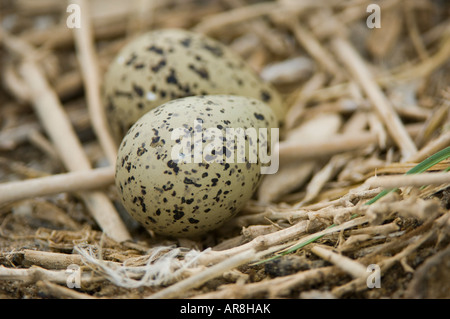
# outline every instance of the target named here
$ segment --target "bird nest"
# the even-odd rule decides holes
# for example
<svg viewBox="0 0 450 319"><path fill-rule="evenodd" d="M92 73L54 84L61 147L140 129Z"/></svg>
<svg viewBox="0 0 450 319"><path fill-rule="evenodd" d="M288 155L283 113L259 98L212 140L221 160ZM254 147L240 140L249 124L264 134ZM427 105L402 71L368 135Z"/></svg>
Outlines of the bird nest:
<svg viewBox="0 0 450 319"><path fill-rule="evenodd" d="M0 298L386 298L449 298L450 240L448 150L450 143L449 119L450 81L450 5L444 1L407 0L361 1L267 1L245 0L96 1L19 0L1 2L0 42L1 46L0 172ZM266 175L254 197L238 215L221 228L199 238L165 238L148 231L131 219L122 207L114 183L114 149L99 96L103 73L120 48L132 38L145 31L171 27L186 29L209 35L239 54L265 80L271 82L283 97L287 112L279 146L280 167L276 174ZM413 174L417 165L439 151L442 156L419 175ZM77 8L82 13L80 22L76 18Z"/></svg>

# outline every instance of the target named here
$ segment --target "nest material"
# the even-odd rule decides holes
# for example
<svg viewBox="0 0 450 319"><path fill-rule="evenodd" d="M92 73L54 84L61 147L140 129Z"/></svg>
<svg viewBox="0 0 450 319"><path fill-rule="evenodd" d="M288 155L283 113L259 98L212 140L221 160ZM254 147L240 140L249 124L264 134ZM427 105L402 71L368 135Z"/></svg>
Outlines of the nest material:
<svg viewBox="0 0 450 319"><path fill-rule="evenodd" d="M67 2L19 0L1 3L2 24L0 30L2 79L0 119L0 298L115 298L181 298L383 298L449 298L449 218L448 161L435 166L421 178L401 175L436 151L449 146L450 52L449 5L442 1L377 1L381 9L381 29L367 27L369 1L247 1L241 0L191 1L73 1L83 10L82 28L67 28ZM116 148L108 132L99 96L102 76L110 60L129 39L147 30L168 27L184 28L207 34L226 44L241 55L264 79L273 83L282 94L288 109L280 145L280 168L277 174L266 176L255 197L237 217L222 228L200 239L165 239L145 231L122 211L112 181ZM363 205L384 187L401 189L370 205ZM380 289L369 288L368 273L372 268L381 271ZM298 244L303 247L283 256L282 252Z"/></svg>

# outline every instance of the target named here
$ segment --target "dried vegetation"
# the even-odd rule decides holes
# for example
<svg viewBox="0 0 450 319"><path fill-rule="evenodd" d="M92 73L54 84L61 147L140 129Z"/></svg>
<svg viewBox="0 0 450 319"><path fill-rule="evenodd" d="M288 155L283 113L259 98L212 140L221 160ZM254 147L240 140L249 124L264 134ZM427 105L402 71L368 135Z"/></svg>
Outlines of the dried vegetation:
<svg viewBox="0 0 450 319"><path fill-rule="evenodd" d="M0 298L383 298L450 298L450 233L448 161L440 163L422 176L402 176L406 171L432 154L450 145L450 6L446 1L404 0L377 1L381 8L381 28L369 29L366 24L368 1L300 0L257 1L249 0L73 1L83 9L82 29L69 29L66 24L68 2L19 0L0 2L1 81L0 102ZM145 30L167 27L185 28L208 34L236 50L265 79L273 83L282 94L288 109L279 150L281 163L278 174L266 176L255 197L235 219L210 235L195 240L161 238L142 229L121 209L113 183L115 150L104 120L99 94L104 69L124 43ZM381 271L381 289L367 287L368 265L377 265ZM297 251L263 263L257 263L297 244L321 237ZM363 205L385 187L401 188L371 205ZM79 289L67 287L79 283Z"/></svg>

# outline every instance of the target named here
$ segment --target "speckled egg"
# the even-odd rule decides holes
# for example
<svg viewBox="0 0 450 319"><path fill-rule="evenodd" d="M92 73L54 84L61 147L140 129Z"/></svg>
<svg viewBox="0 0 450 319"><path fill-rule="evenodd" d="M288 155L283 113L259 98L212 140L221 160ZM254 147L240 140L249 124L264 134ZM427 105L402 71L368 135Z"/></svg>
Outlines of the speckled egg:
<svg viewBox="0 0 450 319"><path fill-rule="evenodd" d="M261 168L268 162L261 160L259 149L263 148L270 154L272 127L276 130L277 119L269 106L257 99L226 95L186 97L170 101L150 111L139 119L130 129L120 145L116 167L115 181L125 207L134 218L148 229L163 235L178 237L189 237L203 234L218 227L237 213L253 195L262 177ZM255 131L264 132L266 127L269 134L251 134Z"/></svg>
<svg viewBox="0 0 450 319"><path fill-rule="evenodd" d="M262 81L260 77L234 52L221 43L206 36L181 29L162 29L147 33L135 39L125 46L111 63L104 77L103 97L107 115L113 134L119 142L133 123L150 110L166 102L177 98L195 95L220 94L230 94L256 98L268 104L273 110L276 116L281 120L284 114L281 98L271 85Z"/></svg>

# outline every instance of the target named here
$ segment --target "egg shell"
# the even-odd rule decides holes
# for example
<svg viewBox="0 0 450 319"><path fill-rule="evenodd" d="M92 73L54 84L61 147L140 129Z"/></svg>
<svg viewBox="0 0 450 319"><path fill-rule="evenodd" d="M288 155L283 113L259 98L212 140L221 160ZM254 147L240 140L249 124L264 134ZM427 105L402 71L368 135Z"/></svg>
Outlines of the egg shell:
<svg viewBox="0 0 450 319"><path fill-rule="evenodd" d="M103 90L103 98L107 116L113 134L119 143L132 124L148 111L172 99L195 95L230 94L256 98L271 106L279 121L285 117L281 97L271 85L263 81L244 61L241 57L221 43L204 35L180 29L162 29L147 33L133 40L122 49L111 63L104 77Z"/></svg>
<svg viewBox="0 0 450 319"><path fill-rule="evenodd" d="M233 158L226 149L239 145L237 139L235 144L230 144L233 139L227 137L227 128L240 128L244 129L276 128L277 124L276 118L271 109L259 100L237 96L221 95L212 96L196 96L177 99L166 103L150 111L138 120L130 129L124 138L120 146L116 166L115 182L125 207L130 214L145 227L159 234L178 237L189 237L203 234L218 227L235 215L253 195L261 179L261 161L249 162L249 155L256 143L270 148L270 134L266 140L258 134L256 142L250 133L245 138L246 161L239 163L237 157L241 148L237 148ZM221 143L222 154L229 157L222 157L222 163L206 158L212 153L205 150L210 141L206 133L209 128L217 129L222 135ZM203 153L199 161L195 159L193 151L189 162L173 155L174 148L182 145L181 140L189 141L190 150L200 145ZM178 136L173 133L180 130L185 133Z"/></svg>

